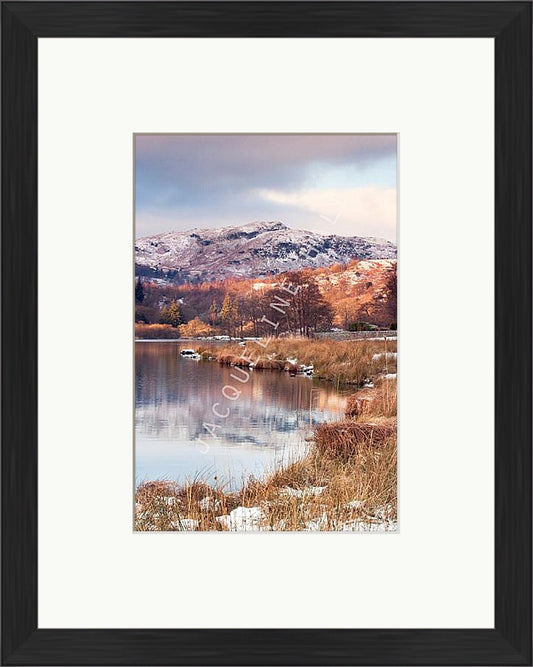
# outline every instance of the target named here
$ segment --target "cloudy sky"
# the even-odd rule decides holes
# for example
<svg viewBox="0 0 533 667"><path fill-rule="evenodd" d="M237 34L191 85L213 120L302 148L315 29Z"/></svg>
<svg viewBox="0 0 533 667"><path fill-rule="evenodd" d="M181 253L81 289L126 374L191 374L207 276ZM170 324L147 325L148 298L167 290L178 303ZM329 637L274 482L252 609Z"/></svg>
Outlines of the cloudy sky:
<svg viewBox="0 0 533 667"><path fill-rule="evenodd" d="M246 224L253 221L280 221L291 227L333 234L381 237L396 241L396 135L137 135L135 140L136 238L174 230Z"/></svg>

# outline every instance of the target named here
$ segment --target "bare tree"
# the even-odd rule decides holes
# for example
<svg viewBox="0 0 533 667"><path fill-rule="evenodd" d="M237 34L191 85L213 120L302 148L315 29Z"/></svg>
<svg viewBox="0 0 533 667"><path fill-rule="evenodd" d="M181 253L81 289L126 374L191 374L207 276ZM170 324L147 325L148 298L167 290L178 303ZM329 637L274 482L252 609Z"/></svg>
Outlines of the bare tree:
<svg viewBox="0 0 533 667"><path fill-rule="evenodd" d="M334 317L333 309L323 297L313 276L310 271L295 271L287 274L283 283L266 292L263 297L263 304L268 307L269 316L263 319L271 327L270 334L276 335L283 331L295 333L304 336L309 336L318 331L330 328Z"/></svg>

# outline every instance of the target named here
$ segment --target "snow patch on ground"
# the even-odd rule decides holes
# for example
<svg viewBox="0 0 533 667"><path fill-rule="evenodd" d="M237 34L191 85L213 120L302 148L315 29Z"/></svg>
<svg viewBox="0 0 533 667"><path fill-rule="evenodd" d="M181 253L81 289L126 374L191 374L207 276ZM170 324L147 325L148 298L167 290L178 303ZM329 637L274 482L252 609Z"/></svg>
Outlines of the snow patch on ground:
<svg viewBox="0 0 533 667"><path fill-rule="evenodd" d="M360 521L354 521L352 522L346 522L342 528L342 532L359 532L370 533L380 532L378 533L387 532L397 532L397 522L393 521L387 521L375 523L371 523Z"/></svg>
<svg viewBox="0 0 533 667"><path fill-rule="evenodd" d="M383 359L384 360L393 359L397 359L397 352L381 352L373 355L372 359L375 361Z"/></svg>
<svg viewBox="0 0 533 667"><path fill-rule="evenodd" d="M390 341L395 341L397 340L397 336L383 336L379 337L370 337L359 340L370 341L381 341L385 340Z"/></svg>
<svg viewBox="0 0 533 667"><path fill-rule="evenodd" d="M229 515L225 515L217 517L217 521L226 528L231 531L254 531L261 530L261 523L265 518L262 510L258 507L253 507L249 508L240 506L231 511Z"/></svg>
<svg viewBox="0 0 533 667"><path fill-rule="evenodd" d="M363 507L365 503L363 502L365 501L356 500L352 500L344 506L348 509L359 509Z"/></svg>
<svg viewBox="0 0 533 667"><path fill-rule="evenodd" d="M282 491L283 494L291 497L304 498L320 495L327 487L309 487L302 489L294 489L290 487L285 487Z"/></svg>
<svg viewBox="0 0 533 667"><path fill-rule="evenodd" d="M305 532L327 531L344 532L395 532L397 529L397 522L392 520L379 520L374 522L357 520L342 522L335 520L329 522L325 512L323 515L306 523Z"/></svg>
<svg viewBox="0 0 533 667"><path fill-rule="evenodd" d="M198 528L199 522L196 520L188 518L182 518L172 522L171 523L172 528L178 531L193 531Z"/></svg>

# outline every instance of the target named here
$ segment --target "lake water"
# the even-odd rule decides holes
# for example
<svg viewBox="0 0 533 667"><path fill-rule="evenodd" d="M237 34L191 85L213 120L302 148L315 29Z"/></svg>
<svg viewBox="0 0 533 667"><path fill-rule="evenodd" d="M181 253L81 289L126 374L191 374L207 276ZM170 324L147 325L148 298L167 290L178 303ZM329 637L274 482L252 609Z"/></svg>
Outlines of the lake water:
<svg viewBox="0 0 533 667"><path fill-rule="evenodd" d="M213 361L196 361L180 357L179 351L191 345L170 342L135 342L136 361L135 460L136 482L164 478L182 482L195 479L226 485L231 489L239 488L245 478L251 474L258 477L305 454L309 446L305 439L312 435L315 424L342 418L346 399L329 383L321 383L306 377L291 377L286 373L271 371L250 371L248 381L243 370L220 365ZM236 387L241 393L235 401L224 397L222 391L225 386ZM229 397L237 394L232 390L225 390ZM214 432L214 438L205 427L205 423Z"/></svg>

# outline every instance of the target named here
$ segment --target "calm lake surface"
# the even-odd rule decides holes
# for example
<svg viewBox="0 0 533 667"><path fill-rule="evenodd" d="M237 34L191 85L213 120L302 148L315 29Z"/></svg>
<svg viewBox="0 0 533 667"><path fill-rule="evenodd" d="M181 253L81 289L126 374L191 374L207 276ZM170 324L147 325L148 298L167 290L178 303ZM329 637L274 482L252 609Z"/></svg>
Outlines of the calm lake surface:
<svg viewBox="0 0 533 667"><path fill-rule="evenodd" d="M136 363L135 458L136 484L149 480L165 478L182 482L197 478L211 483L226 484L232 489L238 489L249 474L258 477L305 454L309 446L304 439L311 435L316 424L342 418L345 402L344 396L328 383L321 383L306 377L291 377L286 373L271 371L250 371L246 382L243 371L211 361L197 361L181 358L178 351L191 345L170 340L166 342L135 342ZM228 384L242 392L236 400L228 400L221 392ZM211 435L203 425L207 423L217 437ZM214 405L217 412L227 418L217 417L212 410Z"/></svg>

